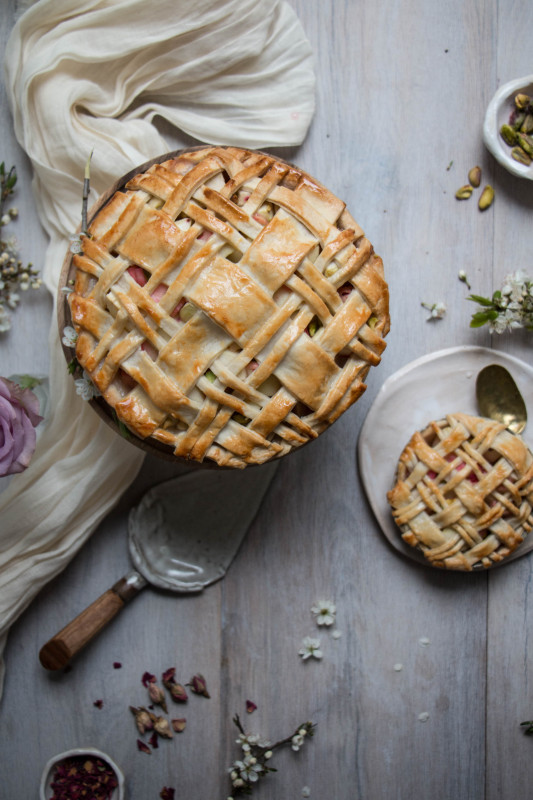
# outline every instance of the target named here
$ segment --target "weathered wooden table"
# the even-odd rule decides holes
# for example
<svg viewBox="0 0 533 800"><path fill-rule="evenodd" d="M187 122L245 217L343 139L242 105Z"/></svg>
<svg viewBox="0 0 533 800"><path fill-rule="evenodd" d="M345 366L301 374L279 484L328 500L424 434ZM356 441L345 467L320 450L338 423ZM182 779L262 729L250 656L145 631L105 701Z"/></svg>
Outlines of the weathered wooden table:
<svg viewBox="0 0 533 800"><path fill-rule="evenodd" d="M303 719L317 723L316 737L297 754L285 749L274 758L279 771L256 787L257 798L298 799L305 784L315 798L482 800L530 797L533 777L532 743L518 725L533 716L531 555L488 574L444 574L406 560L390 548L369 509L358 474L356 451L359 430L382 382L402 365L423 354L458 344L493 346L531 362L532 334L494 335L468 328L473 308L456 273L464 268L476 292L490 294L507 272L521 267L531 273L532 183L512 177L495 164L481 142L483 110L499 84L531 72L533 5L529 2L388 0L376 3L293 0L316 54L317 112L304 146L282 152L342 196L383 258L390 287L392 327L382 365L371 374L366 395L318 441L282 462L263 506L225 580L198 595L180 598L148 589L87 648L68 673L48 674L36 658L41 644L129 569L126 541L127 512L148 487L173 474L170 465L148 457L140 475L114 511L60 577L48 585L11 630L6 653L7 672L0 719L0 796L5 800L36 797L40 773L48 757L71 746L96 745L113 756L126 772L129 799L156 800L163 785L176 787L176 798L222 800L230 794L226 768L238 755L232 716L239 711L249 729L273 740L287 735ZM146 702L140 676L147 670L158 675L172 665L183 682L199 671L206 676L212 699L192 697L182 714L189 720L185 732L147 756L137 751L135 727L128 706ZM11 332L0 337L0 374L46 370L50 303L43 290L25 297ZM35 217L28 162L14 139L4 93L0 93L1 159L17 165L19 176L17 233L23 258L39 263L47 241ZM297 653L303 636L318 634L309 609L320 596L335 600L340 640L322 632L323 660L300 661ZM497 192L493 208L481 214L474 200L459 204L453 195L476 163ZM420 301L444 300L449 308L444 320L429 322ZM4 43L14 21L14 0L0 4L1 39ZM250 717L243 708L247 698L259 707Z"/></svg>

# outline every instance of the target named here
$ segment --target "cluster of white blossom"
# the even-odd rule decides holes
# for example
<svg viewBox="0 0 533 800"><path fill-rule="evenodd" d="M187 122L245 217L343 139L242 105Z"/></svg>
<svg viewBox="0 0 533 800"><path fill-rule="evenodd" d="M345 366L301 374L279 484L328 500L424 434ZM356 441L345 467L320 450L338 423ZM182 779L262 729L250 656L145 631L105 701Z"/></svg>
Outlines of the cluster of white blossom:
<svg viewBox="0 0 533 800"><path fill-rule="evenodd" d="M236 759L228 770L230 777L233 795L226 800L234 800L233 796L242 793L250 794L253 786L262 777L275 770L267 764L272 757L275 750L281 746L290 744L293 751L298 751L306 739L313 736L313 723L305 722L296 729L292 735L273 744L262 740L259 735L246 733L242 727L238 715L233 719L241 734L235 742L240 745L243 752L242 758Z"/></svg>
<svg viewBox="0 0 533 800"><path fill-rule="evenodd" d="M481 310L472 315L471 327L480 327L488 323L491 332L499 334L521 328L533 330L533 281L522 269L509 274L505 277L501 288L493 293L492 298L472 294L468 299L482 306Z"/></svg>
<svg viewBox="0 0 533 800"><path fill-rule="evenodd" d="M14 206L4 213L4 203L12 192L16 181L16 175L14 167L6 173L3 161L0 165L0 333L8 331L11 327L11 316L9 311L15 309L20 301L19 291L25 291L31 288L38 289L42 283L38 271L30 264L24 266L18 255L17 243L14 237L4 239L2 235L2 229L18 216L18 210Z"/></svg>

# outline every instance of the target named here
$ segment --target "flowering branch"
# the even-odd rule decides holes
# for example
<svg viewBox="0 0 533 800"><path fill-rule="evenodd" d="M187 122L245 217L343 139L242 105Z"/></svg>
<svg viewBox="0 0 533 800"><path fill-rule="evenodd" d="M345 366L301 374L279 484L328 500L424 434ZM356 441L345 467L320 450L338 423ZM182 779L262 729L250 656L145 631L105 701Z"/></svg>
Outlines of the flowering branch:
<svg viewBox="0 0 533 800"><path fill-rule="evenodd" d="M501 288L493 293L492 298L471 294L467 299L476 303L481 306L482 310L475 312L472 316L470 327L477 328L489 323L491 332L500 334L506 331L522 328L533 331L533 281L524 271L519 271L507 275Z"/></svg>
<svg viewBox="0 0 533 800"><path fill-rule="evenodd" d="M301 725L289 736L273 744L261 740L257 734L246 734L238 714L232 719L240 733L236 743L241 745L244 754L243 758L235 761L229 769L230 777L232 784L233 796L240 793L250 794L254 785L260 777L264 777L270 772L276 772L275 768L268 766L267 762L271 759L275 750L290 743L292 751L298 751L307 737L313 737L315 725L310 722L306 722Z"/></svg>
<svg viewBox="0 0 533 800"><path fill-rule="evenodd" d="M11 318L6 308L15 309L20 300L17 289L25 291L29 288L39 288L42 282L37 271L31 263L24 267L18 256L16 240L11 236L7 241L0 238L0 333L7 331L11 328ZM1 161L0 166L0 228L4 227L18 216L18 210L12 206L6 213L5 204L9 197L13 194L17 179L15 167L13 165L6 173L5 164Z"/></svg>

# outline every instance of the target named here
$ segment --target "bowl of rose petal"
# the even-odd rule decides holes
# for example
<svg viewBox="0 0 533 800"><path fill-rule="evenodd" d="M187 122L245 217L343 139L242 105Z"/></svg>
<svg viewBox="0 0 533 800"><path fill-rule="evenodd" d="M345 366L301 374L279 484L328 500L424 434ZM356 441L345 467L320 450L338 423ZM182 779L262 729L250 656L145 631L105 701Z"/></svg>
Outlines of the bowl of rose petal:
<svg viewBox="0 0 533 800"><path fill-rule="evenodd" d="M124 776L120 768L108 755L95 748L76 748L64 752L50 759L43 770L40 787L40 800L69 800L80 797L90 797L99 800L124 800Z"/></svg>
<svg viewBox="0 0 533 800"><path fill-rule="evenodd" d="M490 102L486 112L483 128L483 138L486 146L499 163L512 174L533 181L533 74L512 81L500 87Z"/></svg>

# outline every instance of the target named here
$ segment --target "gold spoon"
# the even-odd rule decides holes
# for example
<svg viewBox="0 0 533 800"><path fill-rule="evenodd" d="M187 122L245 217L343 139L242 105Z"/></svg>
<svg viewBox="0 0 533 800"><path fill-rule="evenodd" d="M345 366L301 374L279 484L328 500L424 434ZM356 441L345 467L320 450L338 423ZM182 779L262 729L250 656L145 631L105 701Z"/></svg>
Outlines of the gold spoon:
<svg viewBox="0 0 533 800"><path fill-rule="evenodd" d="M506 368L496 364L491 364L482 369L479 373L476 380L476 394L478 407L482 415L503 423L512 433L519 434L525 429L527 421L527 412L524 400L514 380Z"/></svg>

